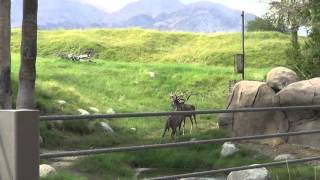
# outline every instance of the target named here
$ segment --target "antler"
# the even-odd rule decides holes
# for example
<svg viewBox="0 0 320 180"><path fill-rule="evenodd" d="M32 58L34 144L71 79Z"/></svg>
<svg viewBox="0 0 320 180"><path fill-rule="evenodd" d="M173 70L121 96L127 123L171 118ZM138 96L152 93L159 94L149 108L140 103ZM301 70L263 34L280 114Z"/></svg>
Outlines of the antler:
<svg viewBox="0 0 320 180"><path fill-rule="evenodd" d="M179 99L184 101L184 102L189 100L189 99L192 95L196 95L197 94L190 92L189 94L188 91L184 91L186 92L182 92L182 98Z"/></svg>

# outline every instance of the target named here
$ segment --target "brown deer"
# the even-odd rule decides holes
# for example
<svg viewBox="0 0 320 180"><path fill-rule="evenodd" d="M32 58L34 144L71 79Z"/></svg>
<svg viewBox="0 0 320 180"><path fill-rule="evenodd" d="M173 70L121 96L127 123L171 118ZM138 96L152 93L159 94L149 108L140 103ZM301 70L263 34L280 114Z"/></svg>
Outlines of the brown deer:
<svg viewBox="0 0 320 180"><path fill-rule="evenodd" d="M172 140L174 140L175 142L176 138L177 128L179 128L179 132L181 130L181 126L182 122L185 118L185 116L183 115L170 115L167 120L165 126L164 131L162 137L162 139L165 135L165 133L171 129L172 130L171 135ZM179 111L179 109L177 108L174 110Z"/></svg>
<svg viewBox="0 0 320 180"><path fill-rule="evenodd" d="M182 93L182 95L177 96L175 92L172 96L171 94L172 105L176 110L181 111L195 111L196 109L194 105L189 104L185 104L186 100L187 102L191 96L195 94L189 94L185 99L185 93ZM193 127L193 119L197 127L196 116L194 113L189 113L191 114L185 114L183 120L183 136L184 134L184 133L186 117L190 117L189 118L191 122L191 130L189 131L192 131Z"/></svg>

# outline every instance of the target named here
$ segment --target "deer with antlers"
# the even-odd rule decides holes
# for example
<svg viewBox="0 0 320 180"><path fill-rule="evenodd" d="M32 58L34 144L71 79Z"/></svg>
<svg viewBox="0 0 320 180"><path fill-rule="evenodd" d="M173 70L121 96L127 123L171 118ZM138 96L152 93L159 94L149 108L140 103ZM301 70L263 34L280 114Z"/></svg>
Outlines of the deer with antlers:
<svg viewBox="0 0 320 180"><path fill-rule="evenodd" d="M173 94L171 94L172 105L176 110L181 111L194 111L196 110L195 106L190 104L186 104L185 102L187 102L192 95L195 95L191 93L190 94L186 96L185 92L179 95L178 96L176 92ZM184 134L184 133L186 117L190 117L189 118L191 122L191 128L190 132L192 131L193 127L193 119L197 127L196 115L193 113L189 113L191 114L185 114L183 120L182 119L181 124L183 121L183 136Z"/></svg>

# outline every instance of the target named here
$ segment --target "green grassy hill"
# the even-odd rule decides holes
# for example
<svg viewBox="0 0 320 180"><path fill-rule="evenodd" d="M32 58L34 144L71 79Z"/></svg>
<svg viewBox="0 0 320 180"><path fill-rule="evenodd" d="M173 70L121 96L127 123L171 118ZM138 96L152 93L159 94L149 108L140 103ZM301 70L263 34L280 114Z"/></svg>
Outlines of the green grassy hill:
<svg viewBox="0 0 320 180"><path fill-rule="evenodd" d="M150 30L134 29L122 29L114 30L94 29L92 30L71 30L39 31L39 50L38 52L40 56L58 56L62 54L77 53L83 53L89 49L93 49L95 53L95 58L111 61L133 62L170 63L187 63L213 65L233 65L233 55L241 52L241 33L233 33L223 34L219 33L207 34L164 32ZM275 32L251 32L246 34L246 43L247 65L250 67L267 67L285 64L286 60L285 51L289 43L289 36L287 35ZM13 30L12 48L14 52L18 52L20 41L19 39L20 35L18 30Z"/></svg>

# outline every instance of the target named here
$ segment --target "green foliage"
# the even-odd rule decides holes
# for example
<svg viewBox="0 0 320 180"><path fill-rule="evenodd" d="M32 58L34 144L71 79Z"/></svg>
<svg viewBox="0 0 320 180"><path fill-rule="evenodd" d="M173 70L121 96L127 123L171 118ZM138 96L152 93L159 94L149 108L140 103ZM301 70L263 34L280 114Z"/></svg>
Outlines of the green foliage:
<svg viewBox="0 0 320 180"><path fill-rule="evenodd" d="M130 167L128 158L126 158L126 155L120 154L115 154L111 155L103 155L93 156L81 159L73 166L79 171L80 171L91 174L95 174L99 175L103 179L135 179L134 176L134 172L132 168Z"/></svg>
<svg viewBox="0 0 320 180"><path fill-rule="evenodd" d="M49 177L45 178L41 178L41 180L89 180L85 177L79 176L73 175L75 174L67 173L62 171L58 171L58 173L54 176Z"/></svg>
<svg viewBox="0 0 320 180"><path fill-rule="evenodd" d="M168 32L162 32L153 30L131 29L93 29L91 30L66 30L44 31L39 31L38 44L38 54L41 56L52 56L57 57L71 53L80 54L92 49L96 53L94 57L107 61L155 63L187 63L209 65L216 65L229 66L233 65L233 56L241 51L241 33L214 33L210 34L192 33ZM250 67L269 67L275 65L284 65L286 61L285 49L290 43L290 39L288 35L275 32L251 32L246 34L246 47L247 59L246 64ZM12 31L12 50L17 53L19 52L20 38L20 31L17 29Z"/></svg>
<svg viewBox="0 0 320 180"><path fill-rule="evenodd" d="M250 32L255 31L277 31L281 32L281 29L276 28L270 19L266 17L262 18L258 17L255 18L257 19L248 22L246 29Z"/></svg>
<svg viewBox="0 0 320 180"><path fill-rule="evenodd" d="M320 76L320 29L319 25L320 21L320 2L316 1L310 1L310 5L305 8L308 9L309 14L308 18L312 19L311 20L311 25L312 27L311 32L305 42L301 48L298 46L295 47L293 43L293 48L288 54L295 60L289 64L296 69L296 71L300 73L300 75L306 79L314 77Z"/></svg>
<svg viewBox="0 0 320 180"><path fill-rule="evenodd" d="M307 165L290 165L287 167L279 167L269 168L269 171L270 169L272 175L272 179L279 180L283 180L287 179L294 180L315 180L319 179L319 174L320 170L316 167L311 166Z"/></svg>

